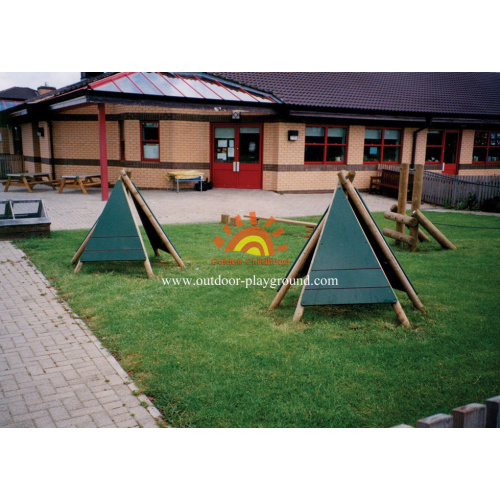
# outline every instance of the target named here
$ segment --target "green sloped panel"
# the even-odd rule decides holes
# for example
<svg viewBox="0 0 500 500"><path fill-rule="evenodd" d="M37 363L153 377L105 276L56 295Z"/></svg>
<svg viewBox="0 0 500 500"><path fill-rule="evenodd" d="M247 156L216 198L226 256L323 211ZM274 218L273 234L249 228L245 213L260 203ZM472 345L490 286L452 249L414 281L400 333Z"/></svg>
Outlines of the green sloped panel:
<svg viewBox="0 0 500 500"><path fill-rule="evenodd" d="M146 256L139 233L137 228L121 181L117 181L110 197L101 215L95 225L96 226L80 258L80 262L125 261L146 261Z"/></svg>
<svg viewBox="0 0 500 500"><path fill-rule="evenodd" d="M92 237L113 237L134 236L138 236L137 229L130 207L125 190L120 180L118 180L113 189L110 197L104 208Z"/></svg>
<svg viewBox="0 0 500 500"><path fill-rule="evenodd" d="M159 249L169 253L167 246L163 242L156 231L153 225L140 205L134 197L132 197L133 201L138 213L146 233L153 249ZM163 233L172 246L179 256L180 256L168 236L163 229L156 218L153 212L149 207L147 203L138 188L133 184L145 205L148 207L155 220L163 232Z"/></svg>
<svg viewBox="0 0 500 500"><path fill-rule="evenodd" d="M309 274L309 283L305 288L301 303L303 306L310 305L382 303L395 303L397 300L391 287L342 189L337 188L329 215L324 227Z"/></svg>

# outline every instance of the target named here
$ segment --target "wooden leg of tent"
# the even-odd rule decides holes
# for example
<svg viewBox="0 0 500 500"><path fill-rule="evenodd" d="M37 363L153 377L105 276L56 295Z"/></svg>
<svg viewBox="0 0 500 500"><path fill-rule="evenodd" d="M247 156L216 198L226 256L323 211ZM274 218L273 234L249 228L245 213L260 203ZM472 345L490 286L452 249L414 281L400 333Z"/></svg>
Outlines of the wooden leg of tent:
<svg viewBox="0 0 500 500"><path fill-rule="evenodd" d="M397 315L398 319L404 327L410 327L410 324L404 311L399 301L399 299L393 306L394 311Z"/></svg>
<svg viewBox="0 0 500 500"><path fill-rule="evenodd" d="M145 213L160 238L167 248L174 259L181 268L185 268L186 267L181 258L166 236L149 208L140 195L127 175L125 169L122 169L120 178L123 182L128 190Z"/></svg>
<svg viewBox="0 0 500 500"><path fill-rule="evenodd" d="M74 270L74 273L78 274L81 270L83 266L83 263L80 261L78 261L78 263Z"/></svg>
<svg viewBox="0 0 500 500"><path fill-rule="evenodd" d="M145 259L144 264L147 274L148 278L150 278L154 277L154 274L148 257L146 255L146 261Z"/></svg>
<svg viewBox="0 0 500 500"><path fill-rule="evenodd" d="M81 256L82 255L89 240L97 224L97 220L96 222L92 228L87 235L85 239L82 243L72 259L71 262L73 264L78 261L78 260Z"/></svg>
<svg viewBox="0 0 500 500"><path fill-rule="evenodd" d="M291 283L296 277L304 265L308 257L315 247L321 235L324 224L328 216L325 216L318 226L315 229L314 234L310 237L308 242L302 253L296 261L287 278L287 282L283 284L269 307L271 309L278 307L286 293L287 293L291 285Z"/></svg>
<svg viewBox="0 0 500 500"><path fill-rule="evenodd" d="M157 249L154 249L154 251L155 255L159 257L160 255L159 249L155 248Z"/></svg>
<svg viewBox="0 0 500 500"><path fill-rule="evenodd" d="M301 303L304 293L306 286L306 281L307 277L303 280L305 280L305 282L303 286L298 300L296 309L293 318L293 322L297 322L301 320L304 311L304 307Z"/></svg>

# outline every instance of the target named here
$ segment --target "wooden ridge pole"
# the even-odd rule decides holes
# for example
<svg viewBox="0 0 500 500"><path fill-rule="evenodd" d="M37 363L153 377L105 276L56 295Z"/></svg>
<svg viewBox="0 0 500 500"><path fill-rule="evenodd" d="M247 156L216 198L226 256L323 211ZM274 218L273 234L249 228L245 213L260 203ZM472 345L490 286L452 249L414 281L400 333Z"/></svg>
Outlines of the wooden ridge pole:
<svg viewBox="0 0 500 500"><path fill-rule="evenodd" d="M123 189L132 217L135 226L138 234L145 257L144 264L148 278L155 277L150 263L140 231L136 221L134 217L133 218L133 213L132 202L130 198L127 194L126 188L121 183L121 189ZM115 189L119 189L115 185Z"/></svg>
<svg viewBox="0 0 500 500"><path fill-rule="evenodd" d="M166 236L156 220L148 206L144 202L133 184L130 180L124 168L121 172L121 178L132 195L138 204L140 205L162 241L166 246L176 262L182 268L186 267L181 258Z"/></svg>
<svg viewBox="0 0 500 500"><path fill-rule="evenodd" d="M413 186L412 197L411 210L412 214L414 210L419 210L421 205L422 192L423 186L423 180L424 166L420 164L421 165L415 165L414 181ZM418 242L418 225L410 228L410 234L414 239L414 243L409 245L409 250L413 251L417 250Z"/></svg>
<svg viewBox="0 0 500 500"><path fill-rule="evenodd" d="M342 185L345 189L373 237L378 244L385 257L402 284L405 291L410 299L417 309L423 311L424 308L416 293L384 238L368 212L353 186L346 178L346 171L344 170L338 173L339 178Z"/></svg>
<svg viewBox="0 0 500 500"><path fill-rule="evenodd" d="M323 230L324 225L328 215L325 215L314 232L314 233L309 239L301 254L297 259L287 277L287 283L283 284L269 307L271 309L278 307L284 297L288 291L291 285L291 281L294 280L304 265L311 252L315 247Z"/></svg>
<svg viewBox="0 0 500 500"><path fill-rule="evenodd" d="M408 188L409 176L409 165L405 163L402 163L400 169L399 185L398 196L397 213L401 215L406 215L406 208ZM396 231L404 234L404 224L398 221L396 225Z"/></svg>
<svg viewBox="0 0 500 500"><path fill-rule="evenodd" d="M425 217L418 208L411 213L416 217L420 223L429 233L442 247L453 250L457 250L456 246L451 243L429 220Z"/></svg>

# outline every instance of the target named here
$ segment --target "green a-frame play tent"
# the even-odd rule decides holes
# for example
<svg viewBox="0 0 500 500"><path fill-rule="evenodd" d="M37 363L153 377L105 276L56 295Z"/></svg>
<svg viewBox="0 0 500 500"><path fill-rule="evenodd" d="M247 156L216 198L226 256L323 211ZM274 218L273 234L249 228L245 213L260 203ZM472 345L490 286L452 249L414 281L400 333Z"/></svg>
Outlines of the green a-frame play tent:
<svg viewBox="0 0 500 500"><path fill-rule="evenodd" d="M351 183L355 174L342 171L339 175L339 184L335 191L331 205L317 226L291 268L270 307L277 307L290 287L292 281L300 275L306 275L294 316L294 321L300 320L306 306L368 304L391 304L403 326L409 326L409 322L392 288L405 291L417 309L424 310L413 286L383 236L363 201L361 196Z"/></svg>
<svg viewBox="0 0 500 500"><path fill-rule="evenodd" d="M139 191L129 178L125 170L123 170L113 189L112 193L100 216L91 229L77 251L71 262L76 264L75 273L79 272L85 262L136 261L143 261L149 278L154 275L151 266L140 232L132 213L132 207L128 193L130 194L152 247L156 255L162 250L171 254L181 269L185 266L180 256L147 204Z"/></svg>

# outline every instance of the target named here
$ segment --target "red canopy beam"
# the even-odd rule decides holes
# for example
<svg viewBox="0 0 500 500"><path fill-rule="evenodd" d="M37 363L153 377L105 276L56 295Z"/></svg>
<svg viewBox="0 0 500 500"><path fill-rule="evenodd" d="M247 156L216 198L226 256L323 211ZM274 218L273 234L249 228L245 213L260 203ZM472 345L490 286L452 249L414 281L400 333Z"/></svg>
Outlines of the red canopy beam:
<svg viewBox="0 0 500 500"><path fill-rule="evenodd" d="M108 188L108 168L107 149L106 126L105 104L101 102L98 106L98 115L99 137L100 159L101 187L102 201L107 201L109 197Z"/></svg>

